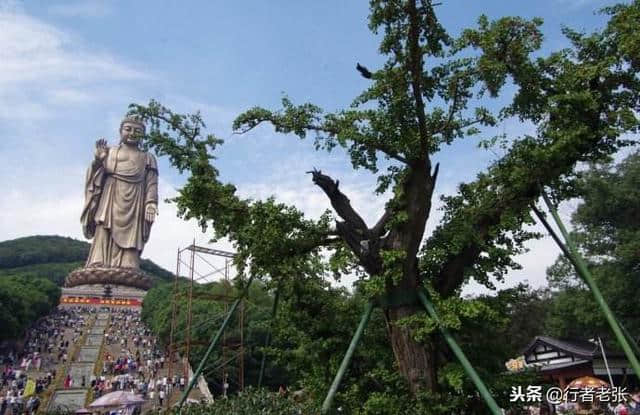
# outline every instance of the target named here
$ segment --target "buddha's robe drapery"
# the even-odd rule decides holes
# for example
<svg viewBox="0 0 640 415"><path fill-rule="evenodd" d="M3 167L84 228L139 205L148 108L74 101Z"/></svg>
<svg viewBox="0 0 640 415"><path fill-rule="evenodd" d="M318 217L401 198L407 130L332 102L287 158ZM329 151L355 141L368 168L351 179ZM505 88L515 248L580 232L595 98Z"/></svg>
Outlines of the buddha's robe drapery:
<svg viewBox="0 0 640 415"><path fill-rule="evenodd" d="M96 161L88 168L85 187L85 203L81 218L84 236L93 240L86 266L127 267L139 268L140 256L148 239L152 223L145 220L146 206L151 203L158 205L158 172L156 159L153 155L142 151L127 152L128 157L118 159L120 147L110 147L106 157L102 162Z"/></svg>

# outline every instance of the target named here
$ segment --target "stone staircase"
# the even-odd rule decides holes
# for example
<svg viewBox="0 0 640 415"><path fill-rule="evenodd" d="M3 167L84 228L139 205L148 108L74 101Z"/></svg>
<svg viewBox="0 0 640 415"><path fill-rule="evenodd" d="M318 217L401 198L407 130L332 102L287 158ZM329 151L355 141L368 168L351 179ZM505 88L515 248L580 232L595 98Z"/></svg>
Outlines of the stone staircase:
<svg viewBox="0 0 640 415"><path fill-rule="evenodd" d="M58 382L46 410L51 412L56 411L65 411L74 412L78 409L85 407L89 394L90 386L90 378L95 372L96 368L96 364L99 360L104 340L104 333L109 323L109 313L99 312L94 319L89 320L87 329L82 337L74 340L75 344L71 362L66 365L58 379L65 379L69 374L73 382L72 387L66 388Z"/></svg>
<svg viewBox="0 0 640 415"><path fill-rule="evenodd" d="M81 338L74 339L73 357L70 362L60 368L53 393L48 403L42 410L52 412L56 411L73 412L90 404L94 400L90 382L92 375L100 375L102 370L102 356L106 353L117 356L119 349L119 344L107 345L105 341L105 332L108 328L110 323L110 313L102 311L95 314L95 318L89 319L86 327ZM212 403L213 398L204 379L202 377L187 398L199 401L203 399ZM167 408L177 403L183 393L178 387L172 389L162 407ZM158 400L157 388L154 400L148 400L142 407L142 412L161 409ZM173 366L173 373L181 376L184 370L182 359L177 359ZM168 361L158 372L157 379L168 376ZM68 374L74 380L71 388L65 388L63 382ZM193 375L192 369L188 366L189 376Z"/></svg>

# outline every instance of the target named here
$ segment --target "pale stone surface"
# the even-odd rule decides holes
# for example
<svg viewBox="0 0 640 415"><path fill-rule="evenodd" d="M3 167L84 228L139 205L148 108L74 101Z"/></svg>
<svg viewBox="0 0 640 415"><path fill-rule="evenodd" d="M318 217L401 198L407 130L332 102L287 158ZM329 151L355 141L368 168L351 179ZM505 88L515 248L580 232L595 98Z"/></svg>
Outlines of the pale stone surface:
<svg viewBox="0 0 640 415"><path fill-rule="evenodd" d="M86 339L85 345L88 346L93 346L93 347L101 345L104 337L103 335L88 335Z"/></svg>
<svg viewBox="0 0 640 415"><path fill-rule="evenodd" d="M65 284L70 287L76 286L82 284L101 284L104 290L104 285L118 284L133 287L144 290L148 290L152 284L151 278L138 268L128 267L114 267L92 266L77 269L71 272L66 279ZM97 295L101 296L104 294L104 291ZM111 296L115 297L112 292Z"/></svg>
<svg viewBox="0 0 640 415"><path fill-rule="evenodd" d="M120 128L121 143L116 147L107 147L105 140L99 140L96 144L95 158L88 170L85 191L85 206L81 219L85 236L94 239L86 266L126 267L139 268L139 255L148 239L151 226L155 218L158 200L158 172L156 158L149 153L139 150L140 139L144 133L144 125L135 119L125 117Z"/></svg>
<svg viewBox="0 0 640 415"><path fill-rule="evenodd" d="M90 382L90 379L94 369L95 363L72 363L69 372L73 380L75 386L81 387L82 376L85 376L85 386L88 387Z"/></svg>
<svg viewBox="0 0 640 415"><path fill-rule="evenodd" d="M99 348L97 347L82 347L79 351L77 361L80 362L94 362L97 360L99 353Z"/></svg>
<svg viewBox="0 0 640 415"><path fill-rule="evenodd" d="M96 320L95 324L94 322L94 327L97 328L104 328L110 323L106 320Z"/></svg>
<svg viewBox="0 0 640 415"><path fill-rule="evenodd" d="M87 393L87 389L70 389L66 390L56 390L49 406L49 411L68 411L72 413L78 409L83 408L86 400Z"/></svg>
<svg viewBox="0 0 640 415"><path fill-rule="evenodd" d="M105 327L94 327L90 330L89 335L104 335L105 329Z"/></svg>

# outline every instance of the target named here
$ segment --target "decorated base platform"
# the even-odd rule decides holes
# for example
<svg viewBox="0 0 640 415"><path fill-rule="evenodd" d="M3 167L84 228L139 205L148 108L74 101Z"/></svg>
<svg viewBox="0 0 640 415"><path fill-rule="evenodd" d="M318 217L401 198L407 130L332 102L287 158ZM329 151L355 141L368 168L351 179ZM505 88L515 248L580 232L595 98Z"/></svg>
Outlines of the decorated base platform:
<svg viewBox="0 0 640 415"><path fill-rule="evenodd" d="M140 307L147 291L152 285L152 279L142 271L136 268L85 267L74 270L66 277L60 300L60 307L82 305L100 307L123 306Z"/></svg>
<svg viewBox="0 0 640 415"><path fill-rule="evenodd" d="M80 285L95 284L118 285L137 288L143 290L147 290L151 288L152 284L152 279L142 271L136 268L106 267L84 267L73 271L65 278L65 287L74 287Z"/></svg>
<svg viewBox="0 0 640 415"><path fill-rule="evenodd" d="M60 302L60 306L70 306L83 305L99 307L105 306L110 307L114 306L135 307L141 307L146 291L134 287L130 287L119 285L95 284L85 284L72 287L63 287Z"/></svg>

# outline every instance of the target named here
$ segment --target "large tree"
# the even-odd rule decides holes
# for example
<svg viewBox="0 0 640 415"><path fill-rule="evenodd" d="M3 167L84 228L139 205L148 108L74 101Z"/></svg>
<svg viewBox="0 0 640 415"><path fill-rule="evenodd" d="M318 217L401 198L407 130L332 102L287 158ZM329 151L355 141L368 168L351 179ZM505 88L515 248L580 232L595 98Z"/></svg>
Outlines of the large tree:
<svg viewBox="0 0 640 415"><path fill-rule="evenodd" d="M511 259L532 235L521 228L530 221L529 206L537 200L541 188L571 173L576 163L597 160L616 151L623 142L619 135L637 129L638 90L637 65L638 38L634 33L640 7L638 1L607 10L612 17L603 32L587 35L565 30L573 47L542 57L532 57L542 44L541 21L507 17L492 21L480 16L477 28L465 30L459 37L451 37L437 20L433 4L429 0L371 1L370 27L374 33L383 32L379 51L388 58L380 69L358 68L372 83L347 109L330 114L311 104L295 105L286 97L281 110L275 111L256 107L239 116L233 124L237 132L246 132L262 123L271 123L278 132L295 134L301 138L314 134L316 149L345 148L355 169L365 169L378 177L378 195L390 190L390 197L376 224L367 224L333 178L317 170L312 171L312 181L327 195L338 218L328 212L318 221L307 219L296 209L270 200L256 201L238 198L232 185L221 183L210 158L220 141L213 135L202 137L204 123L199 115L180 116L152 101L148 106L133 105L131 109L152 123L147 142L160 155L167 155L178 170L192 173L175 200L183 217L197 218L203 227L212 225L217 235L231 238L239 253L237 262L244 272L276 279L314 275L322 269L324 248L334 254L329 264L338 272L355 266L363 271L362 287L367 296L395 300L383 302L389 338L400 371L412 391L437 389L439 360L436 336L425 335L425 327L433 326L414 300L416 291L426 286L439 307L465 314L475 311L453 306L463 284L469 277L491 286L489 276L502 278L510 268L519 266ZM536 124L536 134L505 140L506 155L492 165L473 182L460 185L458 194L445 198L445 216L433 234L425 238L425 226L431 210L439 167L431 162L434 154L453 140L479 134L483 128L509 116ZM488 96L497 97L508 82L517 89L504 108L494 114L480 104Z"/></svg>

